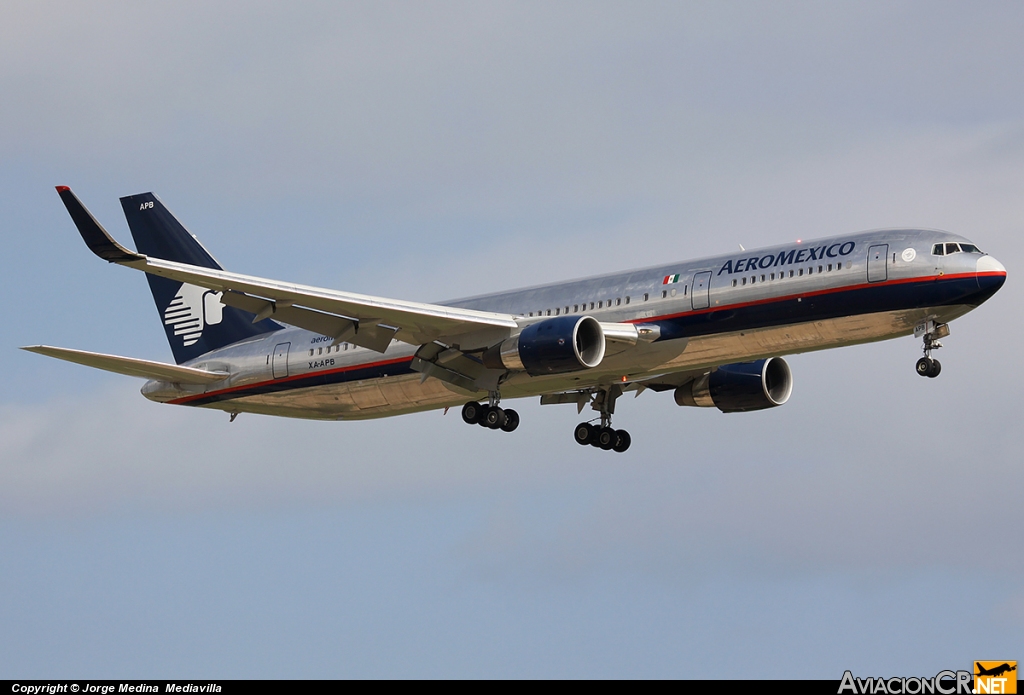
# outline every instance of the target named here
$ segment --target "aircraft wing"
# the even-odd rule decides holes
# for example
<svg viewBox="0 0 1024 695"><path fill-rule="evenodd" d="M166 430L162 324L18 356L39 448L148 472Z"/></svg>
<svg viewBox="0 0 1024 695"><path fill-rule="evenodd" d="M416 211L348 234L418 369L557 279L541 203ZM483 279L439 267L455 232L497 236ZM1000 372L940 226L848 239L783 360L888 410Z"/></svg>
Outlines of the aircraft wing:
<svg viewBox="0 0 1024 695"><path fill-rule="evenodd" d="M382 351L392 338L417 345L433 341L458 342L459 337L483 331L488 334L506 332L519 326L512 315L398 300L338 291L205 268L149 257L127 249L114 240L84 206L68 187L60 186L57 190L88 247L98 256L108 261L174 280L222 292L221 302L256 313L258 320L270 317L358 344L369 342L369 346Z"/></svg>
<svg viewBox="0 0 1024 695"><path fill-rule="evenodd" d="M125 375L185 384L208 384L223 380L230 375L226 372L218 372L146 360L71 349L40 345L20 348L27 351L75 363Z"/></svg>

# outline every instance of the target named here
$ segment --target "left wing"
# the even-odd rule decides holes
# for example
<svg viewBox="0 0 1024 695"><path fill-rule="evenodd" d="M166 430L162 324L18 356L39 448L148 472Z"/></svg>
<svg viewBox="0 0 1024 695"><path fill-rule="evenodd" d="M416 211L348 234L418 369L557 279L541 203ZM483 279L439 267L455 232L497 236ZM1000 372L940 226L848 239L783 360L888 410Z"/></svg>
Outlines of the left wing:
<svg viewBox="0 0 1024 695"><path fill-rule="evenodd" d="M127 249L111 237L67 186L58 186L57 190L87 246L98 256L108 261L155 275L221 292L223 303L255 313L257 321L270 317L329 336L382 351L393 338L416 345L437 341L452 344L468 341L483 346L496 343L518 328L516 317L508 314L480 311L350 293L250 276L153 258Z"/></svg>

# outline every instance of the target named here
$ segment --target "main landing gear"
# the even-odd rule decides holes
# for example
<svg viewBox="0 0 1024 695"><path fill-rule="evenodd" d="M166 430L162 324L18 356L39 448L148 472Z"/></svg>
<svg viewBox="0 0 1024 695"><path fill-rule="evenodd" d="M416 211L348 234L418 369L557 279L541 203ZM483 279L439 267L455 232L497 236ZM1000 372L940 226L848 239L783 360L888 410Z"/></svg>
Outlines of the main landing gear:
<svg viewBox="0 0 1024 695"><path fill-rule="evenodd" d="M932 321L928 321L915 328L915 337L923 337L923 346L924 356L917 361L915 369L918 375L931 378L937 377L941 371L941 364L938 360L931 357L931 351L943 347L938 338L950 335L948 324L937 324Z"/></svg>
<svg viewBox="0 0 1024 695"><path fill-rule="evenodd" d="M620 386L614 385L609 388L600 390L597 395L592 407L600 412L600 424L594 424L590 422L579 423L574 430L574 440L581 445L590 445L605 450L613 450L619 453L623 453L630 447L631 438L627 430L616 430L611 427L611 418L614 411L614 404L621 391Z"/></svg>
<svg viewBox="0 0 1024 695"><path fill-rule="evenodd" d="M468 424L478 424L489 429L510 432L514 431L520 424L520 418L517 412L511 409L503 409L498 406L500 398L497 394L492 394L488 405L483 405L475 401L467 402L462 409L462 418Z"/></svg>

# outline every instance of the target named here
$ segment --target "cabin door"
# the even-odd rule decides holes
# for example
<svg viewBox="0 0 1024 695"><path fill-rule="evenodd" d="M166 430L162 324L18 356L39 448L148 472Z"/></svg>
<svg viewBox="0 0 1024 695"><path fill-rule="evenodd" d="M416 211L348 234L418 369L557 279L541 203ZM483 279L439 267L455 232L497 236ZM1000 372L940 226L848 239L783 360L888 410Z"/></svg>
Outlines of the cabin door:
<svg viewBox="0 0 1024 695"><path fill-rule="evenodd" d="M712 274L711 272L696 273L692 281L691 294L692 308L696 310L708 308L710 304L709 297L710 282Z"/></svg>
<svg viewBox="0 0 1024 695"><path fill-rule="evenodd" d="M868 282L879 282L887 280L887 268L888 246L887 244L876 245L870 246L868 250L867 271L867 276Z"/></svg>
<svg viewBox="0 0 1024 695"><path fill-rule="evenodd" d="M290 342L278 344L275 348L272 360L273 379L283 378L288 376L288 357L290 346Z"/></svg>

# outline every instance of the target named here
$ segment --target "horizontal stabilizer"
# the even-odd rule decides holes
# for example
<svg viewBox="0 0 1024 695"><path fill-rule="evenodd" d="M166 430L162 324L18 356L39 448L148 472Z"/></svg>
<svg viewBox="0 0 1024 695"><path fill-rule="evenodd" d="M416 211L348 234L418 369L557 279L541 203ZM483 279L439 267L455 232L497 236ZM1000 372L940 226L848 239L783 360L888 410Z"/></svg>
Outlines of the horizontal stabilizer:
<svg viewBox="0 0 1024 695"><path fill-rule="evenodd" d="M216 372L153 361L78 350L40 345L20 348L27 351L103 370L130 376L186 384L204 384L213 383L225 379L229 374L225 372Z"/></svg>

